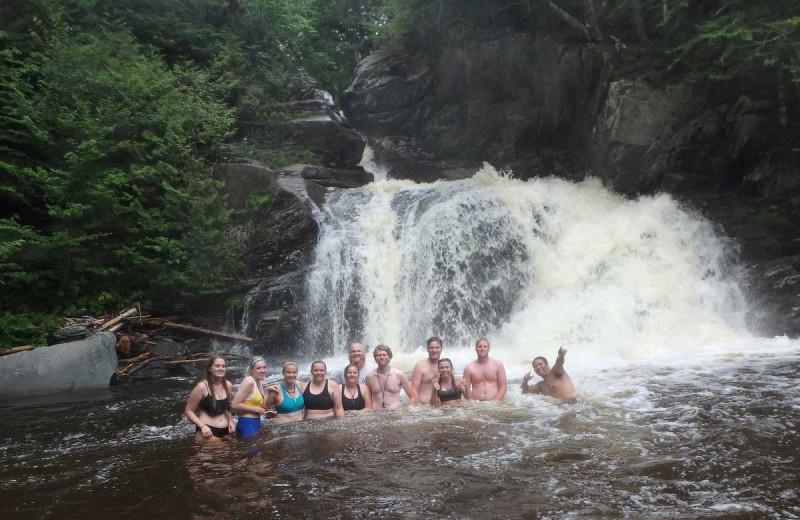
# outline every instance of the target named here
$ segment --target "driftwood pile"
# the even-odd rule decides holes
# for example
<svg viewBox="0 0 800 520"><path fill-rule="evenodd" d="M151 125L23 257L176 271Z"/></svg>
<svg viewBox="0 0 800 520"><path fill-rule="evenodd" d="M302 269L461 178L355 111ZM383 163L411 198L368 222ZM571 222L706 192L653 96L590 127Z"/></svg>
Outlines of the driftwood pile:
<svg viewBox="0 0 800 520"><path fill-rule="evenodd" d="M192 365L207 362L211 352L200 352L192 353L188 347L175 340L173 336L198 335L228 341L251 342L253 338L177 323L177 316L161 317L154 317L142 314L140 306L136 305L122 311L114 316L101 318L90 316L64 318L62 330L74 329L81 332L75 339L84 337L92 332L96 333L104 331L114 332L117 338L116 345L118 360L117 377L123 378L131 376L146 366L156 364L168 368L183 365ZM31 344L3 350L0 356L33 349ZM173 344L175 348L160 349L161 353L157 352L152 348L160 343ZM221 353L231 359L246 359L246 357L231 353Z"/></svg>
<svg viewBox="0 0 800 520"><path fill-rule="evenodd" d="M95 331L106 331L115 332L117 336L118 369L116 373L118 377L130 377L145 366L156 363L168 368L178 365L203 363L207 361L211 352L191 353L188 347L181 345L169 335L173 333L208 336L217 339L232 341L251 342L253 338L177 323L175 317L154 317L142 315L139 305L122 311L117 315L96 325ZM157 337L162 342L176 343L171 355L158 354L150 348L158 344L151 337ZM225 352L226 357L244 359L245 357Z"/></svg>

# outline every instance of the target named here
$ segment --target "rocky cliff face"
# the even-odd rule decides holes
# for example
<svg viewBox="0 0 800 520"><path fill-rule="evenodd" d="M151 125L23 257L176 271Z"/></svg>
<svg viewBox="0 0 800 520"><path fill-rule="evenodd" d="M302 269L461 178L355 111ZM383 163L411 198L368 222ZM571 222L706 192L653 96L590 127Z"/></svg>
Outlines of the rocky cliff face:
<svg viewBox="0 0 800 520"><path fill-rule="evenodd" d="M345 111L351 122L369 136L379 162L388 167L390 177L424 181L463 177L476 171L474 165L485 160L500 168L510 168L520 178L554 174L576 180L594 174L618 191L630 195L663 191L670 192L721 225L724 233L738 240L754 302L753 327L766 334L800 334L800 294L796 257L800 252L800 130L779 125L776 102L755 90L750 92L728 85L716 88L681 85L651 85L615 73L615 48L560 39L557 35L536 35L493 29L476 38L465 38L457 25L450 25L427 45L373 55L361 62L345 98Z"/></svg>

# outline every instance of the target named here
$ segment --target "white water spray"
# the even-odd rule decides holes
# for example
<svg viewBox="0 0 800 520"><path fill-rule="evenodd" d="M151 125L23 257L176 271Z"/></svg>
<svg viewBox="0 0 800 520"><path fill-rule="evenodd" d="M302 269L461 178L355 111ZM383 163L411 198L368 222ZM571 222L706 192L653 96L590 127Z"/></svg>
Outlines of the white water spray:
<svg viewBox="0 0 800 520"><path fill-rule="evenodd" d="M725 244L709 223L684 211L670 196L662 195L631 200L611 193L595 180L576 183L550 178L523 182L506 177L487 165L470 180L426 184L392 180L373 183L361 189L333 191L326 202L315 263L309 281L310 342L316 352L342 352L348 342L359 339L371 345L382 342L402 351L412 351L432 335L439 335L450 348L469 347L478 336L485 335L512 361L532 358L531 348L554 352L560 344L599 356L629 356L686 344L713 343L746 334L742 326L745 302L731 272L731 263Z"/></svg>

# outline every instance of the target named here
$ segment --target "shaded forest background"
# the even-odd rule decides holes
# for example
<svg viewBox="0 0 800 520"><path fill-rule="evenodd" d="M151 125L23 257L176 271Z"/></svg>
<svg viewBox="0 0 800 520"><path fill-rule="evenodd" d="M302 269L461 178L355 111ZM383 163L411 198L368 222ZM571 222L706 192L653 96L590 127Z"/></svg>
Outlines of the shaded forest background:
<svg viewBox="0 0 800 520"><path fill-rule="evenodd" d="M413 45L425 40L414 33L422 16L428 23L444 10L460 12L461 22L478 27L501 26L513 31L538 31L616 46L620 61L617 73L654 82L761 82L779 102L781 123L786 125L788 92L800 85L800 3L795 0L742 1L624 0L40 0L0 2L0 348L42 342L63 316L107 312L133 300L172 301L220 293L242 270L242 248L230 226L243 216L230 209L210 171L214 162L251 156L274 168L308 159L305 150L254 150L237 135L239 121L284 121L295 116L284 104L320 87L340 98L357 62L378 48ZM269 197L261 197L254 205L269 205Z"/></svg>

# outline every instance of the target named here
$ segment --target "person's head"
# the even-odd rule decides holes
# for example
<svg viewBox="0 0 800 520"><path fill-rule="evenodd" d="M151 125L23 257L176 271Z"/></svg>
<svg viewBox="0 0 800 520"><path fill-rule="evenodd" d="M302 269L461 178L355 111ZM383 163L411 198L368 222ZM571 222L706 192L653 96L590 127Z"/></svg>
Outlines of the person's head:
<svg viewBox="0 0 800 520"><path fill-rule="evenodd" d="M388 366L393 356L391 349L387 346L382 344L375 347L373 352L373 356L376 362L380 366Z"/></svg>
<svg viewBox="0 0 800 520"><path fill-rule="evenodd" d="M360 368L355 364L353 363L346 366L344 370L344 374L345 384L352 386L358 384Z"/></svg>
<svg viewBox="0 0 800 520"><path fill-rule="evenodd" d="M538 356L532 360L532 365L535 373L541 377L544 377L548 373L549 369L549 364L546 358L542 356Z"/></svg>
<svg viewBox="0 0 800 520"><path fill-rule="evenodd" d="M221 355L212 355L208 360L206 365L205 376L208 381L218 381L224 379L226 372L226 361Z"/></svg>
<svg viewBox="0 0 800 520"><path fill-rule="evenodd" d="M483 359L488 358L490 347L489 341L485 338L481 338L476 341L475 348L478 359Z"/></svg>
<svg viewBox="0 0 800 520"><path fill-rule="evenodd" d="M451 360L448 358L440 358L437 365L438 366L439 378L441 384L442 380L453 379L453 366Z"/></svg>
<svg viewBox="0 0 800 520"><path fill-rule="evenodd" d="M260 356L256 356L251 358L249 362L248 369L250 374L256 381L260 381L264 379L266 375L267 367L266 362L264 358Z"/></svg>
<svg viewBox="0 0 800 520"><path fill-rule="evenodd" d="M318 360L312 363L311 368L311 373L313 381L318 382L316 383L322 382L326 379L327 369L325 362Z"/></svg>
<svg viewBox="0 0 800 520"><path fill-rule="evenodd" d="M440 338L436 337L430 337L426 343L426 347L429 357L432 362L435 362L439 360L442 350L442 342Z"/></svg>
<svg viewBox="0 0 800 520"><path fill-rule="evenodd" d="M213 384L222 382L225 389L226 396L229 400L230 398L228 386L225 382L226 368L226 361L221 355L212 355L207 362L204 374L205 379L209 386L210 389Z"/></svg>
<svg viewBox="0 0 800 520"><path fill-rule="evenodd" d="M298 368L297 364L291 361L288 361L283 364L282 369L282 374L284 378L284 382L288 384L292 384L296 381L298 373Z"/></svg>
<svg viewBox="0 0 800 520"><path fill-rule="evenodd" d="M350 345L348 355L350 364L356 364L360 368L364 366L365 362L365 355L366 351L362 343L355 342Z"/></svg>

